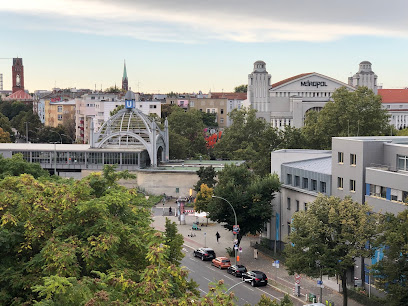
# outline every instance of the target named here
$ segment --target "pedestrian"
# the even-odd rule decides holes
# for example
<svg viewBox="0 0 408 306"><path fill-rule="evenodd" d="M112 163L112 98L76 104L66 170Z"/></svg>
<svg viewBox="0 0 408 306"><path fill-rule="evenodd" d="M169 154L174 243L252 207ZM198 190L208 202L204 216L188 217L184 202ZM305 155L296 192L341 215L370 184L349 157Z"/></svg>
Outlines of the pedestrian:
<svg viewBox="0 0 408 306"><path fill-rule="evenodd" d="M173 208L169 207L169 216L173 215L172 214L172 209Z"/></svg>
<svg viewBox="0 0 408 306"><path fill-rule="evenodd" d="M255 247L254 249L254 259L257 259L258 257L258 251Z"/></svg>
<svg viewBox="0 0 408 306"><path fill-rule="evenodd" d="M217 243L219 243L220 234L219 234L217 230L216 235Z"/></svg>

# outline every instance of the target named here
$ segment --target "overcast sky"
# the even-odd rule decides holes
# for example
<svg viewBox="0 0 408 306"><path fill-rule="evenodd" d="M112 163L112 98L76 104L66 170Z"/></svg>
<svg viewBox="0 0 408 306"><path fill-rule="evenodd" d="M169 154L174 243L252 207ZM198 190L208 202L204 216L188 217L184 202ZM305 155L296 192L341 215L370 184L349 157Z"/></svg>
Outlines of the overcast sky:
<svg viewBox="0 0 408 306"><path fill-rule="evenodd" d="M0 26L1 30L0 57L0 71L3 75L5 89L11 89L11 60L6 58L22 57L25 70L25 87L31 91L38 89L50 89L54 87L105 88L116 84L120 86L124 60L126 60L130 86L136 91L154 92L185 91L232 91L235 86L246 83L253 64L257 60L264 60L273 82L301 73L314 71L345 82L350 74L357 72L359 62L366 60L370 61L380 83L386 88L408 87L408 0L362 0L358 1L318 0L247 1L237 0L151 0L147 1L131 0L13 0L0 0Z"/></svg>

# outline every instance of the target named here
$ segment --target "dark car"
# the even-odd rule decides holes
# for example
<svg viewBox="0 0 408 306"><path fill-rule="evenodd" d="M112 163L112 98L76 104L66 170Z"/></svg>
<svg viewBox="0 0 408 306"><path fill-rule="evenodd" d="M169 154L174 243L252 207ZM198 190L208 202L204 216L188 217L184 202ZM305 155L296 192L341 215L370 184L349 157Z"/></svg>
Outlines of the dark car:
<svg viewBox="0 0 408 306"><path fill-rule="evenodd" d="M196 250L193 252L194 257L198 257L202 259L200 260L211 260L216 258L216 255L213 249L209 248L200 248Z"/></svg>
<svg viewBox="0 0 408 306"><path fill-rule="evenodd" d="M247 272L247 270L245 266L243 265L233 265L229 267L228 267L227 271L228 273L233 275L237 277L241 277L243 273Z"/></svg>
<svg viewBox="0 0 408 306"><path fill-rule="evenodd" d="M242 281L244 281L250 283L254 287L258 285L262 285L266 286L268 282L268 279L264 272L258 271L249 271L242 274Z"/></svg>

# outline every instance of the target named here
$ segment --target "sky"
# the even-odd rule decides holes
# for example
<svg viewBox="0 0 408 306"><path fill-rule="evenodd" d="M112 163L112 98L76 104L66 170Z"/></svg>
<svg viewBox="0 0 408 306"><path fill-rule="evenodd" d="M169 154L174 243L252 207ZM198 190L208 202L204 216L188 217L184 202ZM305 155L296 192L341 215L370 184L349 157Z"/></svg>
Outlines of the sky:
<svg viewBox="0 0 408 306"><path fill-rule="evenodd" d="M262 60L266 62L267 71L271 74L273 83L301 73L317 72L347 83L348 77L357 72L359 63L366 60L371 62L373 71L378 75L378 82L385 88L408 88L408 0L251 0L143 0L0 0L0 71L3 75L3 89L12 89L11 75L12 57L23 57L25 88L32 92L36 90L58 88L79 88L104 89L116 85L120 87L125 60L131 90L149 93L188 92L229 92L239 85L247 83L255 61Z"/></svg>

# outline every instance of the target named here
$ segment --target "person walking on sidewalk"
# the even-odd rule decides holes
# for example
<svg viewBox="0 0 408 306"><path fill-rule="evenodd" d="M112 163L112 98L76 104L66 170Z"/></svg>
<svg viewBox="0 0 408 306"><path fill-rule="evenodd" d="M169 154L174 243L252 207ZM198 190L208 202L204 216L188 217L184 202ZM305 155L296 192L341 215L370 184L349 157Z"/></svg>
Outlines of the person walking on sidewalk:
<svg viewBox="0 0 408 306"><path fill-rule="evenodd" d="M257 259L258 257L258 251L255 247L254 249L254 259Z"/></svg>
<svg viewBox="0 0 408 306"><path fill-rule="evenodd" d="M217 230L216 235L217 243L219 243L220 234L219 234Z"/></svg>

